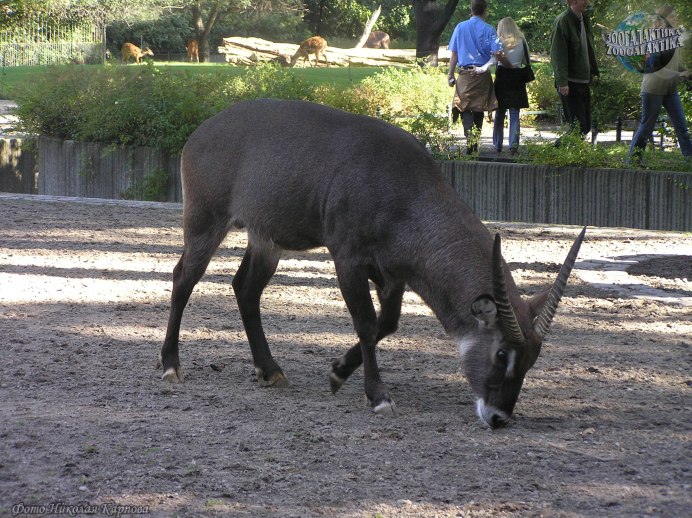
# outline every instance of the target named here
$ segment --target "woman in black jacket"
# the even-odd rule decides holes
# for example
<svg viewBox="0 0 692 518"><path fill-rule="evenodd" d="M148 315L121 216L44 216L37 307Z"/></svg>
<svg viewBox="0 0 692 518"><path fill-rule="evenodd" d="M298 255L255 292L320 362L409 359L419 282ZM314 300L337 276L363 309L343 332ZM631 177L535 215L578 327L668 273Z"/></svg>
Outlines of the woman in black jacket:
<svg viewBox="0 0 692 518"><path fill-rule="evenodd" d="M494 123L493 140L494 147L498 153L502 151L504 138L504 123L507 110L509 110L509 146L511 154L516 154L519 145L520 131L520 109L529 107L528 99L522 65L529 66L529 51L523 34L512 18L506 16L498 24L497 33L502 43L505 56L511 65L511 67L497 63L494 87L498 105Z"/></svg>

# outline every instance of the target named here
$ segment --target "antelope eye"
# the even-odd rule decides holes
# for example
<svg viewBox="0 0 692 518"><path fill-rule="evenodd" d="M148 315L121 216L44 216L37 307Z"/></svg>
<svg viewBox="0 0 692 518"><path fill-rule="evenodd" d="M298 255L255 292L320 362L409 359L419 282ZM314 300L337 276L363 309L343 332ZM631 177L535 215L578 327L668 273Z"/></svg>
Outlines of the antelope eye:
<svg viewBox="0 0 692 518"><path fill-rule="evenodd" d="M497 360L501 365L507 365L508 357L507 352L503 349L499 349L496 354Z"/></svg>

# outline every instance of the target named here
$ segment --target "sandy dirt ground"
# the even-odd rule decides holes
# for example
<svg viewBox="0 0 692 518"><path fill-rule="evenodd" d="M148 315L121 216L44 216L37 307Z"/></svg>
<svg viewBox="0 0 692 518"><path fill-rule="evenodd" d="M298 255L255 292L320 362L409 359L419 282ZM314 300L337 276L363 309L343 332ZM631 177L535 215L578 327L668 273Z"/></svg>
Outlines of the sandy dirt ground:
<svg viewBox="0 0 692 518"><path fill-rule="evenodd" d="M263 299L264 323L273 353L291 381L291 389L265 389L258 386L230 282L243 254L245 234L231 233L195 291L184 316L181 357L187 380L178 386L162 382L154 367L165 332L173 268L182 249L181 208L177 205L58 200L0 195L0 428L0 515L79 511L108 515L146 512L151 516L359 517L508 516L688 516L692 507L692 369L692 238L689 234L590 228L578 264L537 364L528 375L511 425L493 432L480 424L454 345L418 297L407 292L399 333L382 341L379 356L382 374L397 405L397 417L378 417L365 404L360 370L334 396L328 389L330 363L356 342L351 322L336 284L332 263L325 250L286 254ZM579 228L489 223L502 232L504 254L520 287L529 295L549 286Z"/></svg>

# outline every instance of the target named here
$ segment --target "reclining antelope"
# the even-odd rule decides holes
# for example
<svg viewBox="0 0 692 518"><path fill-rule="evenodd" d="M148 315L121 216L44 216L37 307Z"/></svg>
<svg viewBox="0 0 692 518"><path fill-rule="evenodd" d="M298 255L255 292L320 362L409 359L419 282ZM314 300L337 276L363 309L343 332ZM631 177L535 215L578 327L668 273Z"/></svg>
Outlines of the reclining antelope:
<svg viewBox="0 0 692 518"><path fill-rule="evenodd" d="M390 45L390 36L386 32L380 31L373 31L369 34L364 46L365 48L382 49L389 49Z"/></svg>
<svg viewBox="0 0 692 518"><path fill-rule="evenodd" d="M309 64L312 64L310 60L310 54L315 54L315 65L313 66L319 65L319 59L321 54L325 59L325 64L327 60L324 54L327 48L327 42L324 38L317 36L313 36L300 43L299 47L290 60L289 66L293 67L301 57L308 61Z"/></svg>
<svg viewBox="0 0 692 518"><path fill-rule="evenodd" d="M500 235L493 237L444 179L434 159L412 135L379 119L351 114L310 102L266 100L240 102L204 122L190 137L181 153L184 196L184 251L174 270L170 315L160 358L164 380L175 382L183 379L179 355L179 334L182 314L194 288L230 228L246 228L249 243L232 284L250 347L258 381L261 386L284 386L289 381L272 356L261 324L260 297L275 272L283 250L304 250L325 245L333 259L340 288L359 341L331 366L330 383L334 393L362 363L366 396L376 412L391 413L395 406L380 376L376 358L376 343L397 329L404 292L407 285L426 302L459 347L466 376L476 396L478 416L493 429L509 422L526 374L536 360L559 303L586 230L577 237L551 289L530 298L522 298L502 257ZM379 316L370 295L369 279L375 284L380 304ZM296 126L312 128L309 143Z"/></svg>
<svg viewBox="0 0 692 518"><path fill-rule="evenodd" d="M121 51L122 61L124 64L128 64L129 58L134 57L136 63L139 64L142 57L147 56L153 56L154 54L149 47L143 50L132 43L127 42L122 45Z"/></svg>

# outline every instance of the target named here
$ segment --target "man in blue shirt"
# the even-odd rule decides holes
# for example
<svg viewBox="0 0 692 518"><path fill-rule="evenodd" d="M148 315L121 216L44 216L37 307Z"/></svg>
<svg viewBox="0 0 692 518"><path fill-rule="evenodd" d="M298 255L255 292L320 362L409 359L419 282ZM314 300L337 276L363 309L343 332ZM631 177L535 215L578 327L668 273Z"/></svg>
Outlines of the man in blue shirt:
<svg viewBox="0 0 692 518"><path fill-rule="evenodd" d="M472 129L475 125L479 133L482 128L484 112L497 110L497 101L494 94L492 78L488 68L499 60L511 67L504 57L501 43L494 28L484 21L487 17L487 0L471 0L472 17L456 26L448 46L451 54L448 78L450 86L456 85L455 107L461 112L463 128L467 141L467 153L470 154L478 149L478 143L471 141ZM455 79L455 69L459 67L458 79Z"/></svg>

